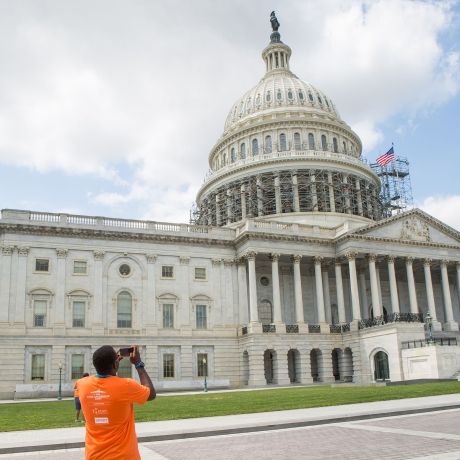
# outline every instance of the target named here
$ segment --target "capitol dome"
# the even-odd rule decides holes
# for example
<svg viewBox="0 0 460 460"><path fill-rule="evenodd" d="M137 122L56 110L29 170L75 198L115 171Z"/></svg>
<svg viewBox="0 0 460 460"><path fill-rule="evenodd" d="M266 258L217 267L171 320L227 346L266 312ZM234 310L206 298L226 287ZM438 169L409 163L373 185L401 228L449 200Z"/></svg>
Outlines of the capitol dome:
<svg viewBox="0 0 460 460"><path fill-rule="evenodd" d="M265 65L265 74L258 84L248 91L233 104L226 119L223 132L209 154L209 172L204 183L198 192L193 222L205 225L231 226L247 218L257 218L335 227L347 221L359 224L381 218L382 207L379 201L380 179L361 158L362 144L358 136L340 116L332 100L321 91L297 77L290 69L291 48L283 43L277 30L272 31L269 45L261 52Z"/></svg>

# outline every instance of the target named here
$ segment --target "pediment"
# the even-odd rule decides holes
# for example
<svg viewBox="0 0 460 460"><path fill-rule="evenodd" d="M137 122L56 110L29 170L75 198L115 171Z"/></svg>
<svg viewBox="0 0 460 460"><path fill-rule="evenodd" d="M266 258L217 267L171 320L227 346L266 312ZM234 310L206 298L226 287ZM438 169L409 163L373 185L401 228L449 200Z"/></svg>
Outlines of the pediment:
<svg viewBox="0 0 460 460"><path fill-rule="evenodd" d="M351 234L357 234L370 237L403 241L408 242L414 242L453 245L460 245L460 232L459 232L426 213L418 209L414 209L405 213L385 219L355 231Z"/></svg>

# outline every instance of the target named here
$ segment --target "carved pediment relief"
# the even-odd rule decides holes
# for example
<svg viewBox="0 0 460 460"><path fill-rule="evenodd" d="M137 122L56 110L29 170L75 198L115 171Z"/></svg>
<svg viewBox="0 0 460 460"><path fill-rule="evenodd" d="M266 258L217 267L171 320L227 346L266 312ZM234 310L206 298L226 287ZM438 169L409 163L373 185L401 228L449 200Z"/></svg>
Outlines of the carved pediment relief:
<svg viewBox="0 0 460 460"><path fill-rule="evenodd" d="M424 222L415 216L411 216L403 221L401 230L400 239L407 240L429 242L431 241L430 230L429 226Z"/></svg>

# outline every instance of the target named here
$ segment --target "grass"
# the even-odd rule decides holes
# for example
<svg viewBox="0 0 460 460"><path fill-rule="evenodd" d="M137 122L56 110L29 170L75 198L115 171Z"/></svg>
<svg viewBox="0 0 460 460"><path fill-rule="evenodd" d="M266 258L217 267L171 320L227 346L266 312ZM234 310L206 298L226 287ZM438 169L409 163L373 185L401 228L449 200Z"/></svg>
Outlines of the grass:
<svg viewBox="0 0 460 460"><path fill-rule="evenodd" d="M136 421L152 421L239 414L337 405L448 394L460 392L460 382L443 382L401 386L387 386L383 387L365 386L332 387L326 386L300 387L255 391L227 392L212 392L192 395L160 396L153 401L142 406L136 406ZM73 401L0 404L0 431L31 430L36 429L70 427L75 427Z"/></svg>

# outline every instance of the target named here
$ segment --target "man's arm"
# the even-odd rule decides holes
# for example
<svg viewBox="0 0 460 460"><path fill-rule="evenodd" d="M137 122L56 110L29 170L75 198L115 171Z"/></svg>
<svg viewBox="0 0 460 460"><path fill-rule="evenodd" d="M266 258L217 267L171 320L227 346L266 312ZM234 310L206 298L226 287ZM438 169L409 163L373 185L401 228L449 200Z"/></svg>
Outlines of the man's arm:
<svg viewBox="0 0 460 460"><path fill-rule="evenodd" d="M150 393L147 400L149 401L153 400L156 396L156 391L150 378L148 374L143 365L142 366L138 366L139 363L142 363L139 351L139 346L133 346L133 351L130 355L130 359L131 363L135 365L138 373L141 385L145 386L150 389Z"/></svg>

